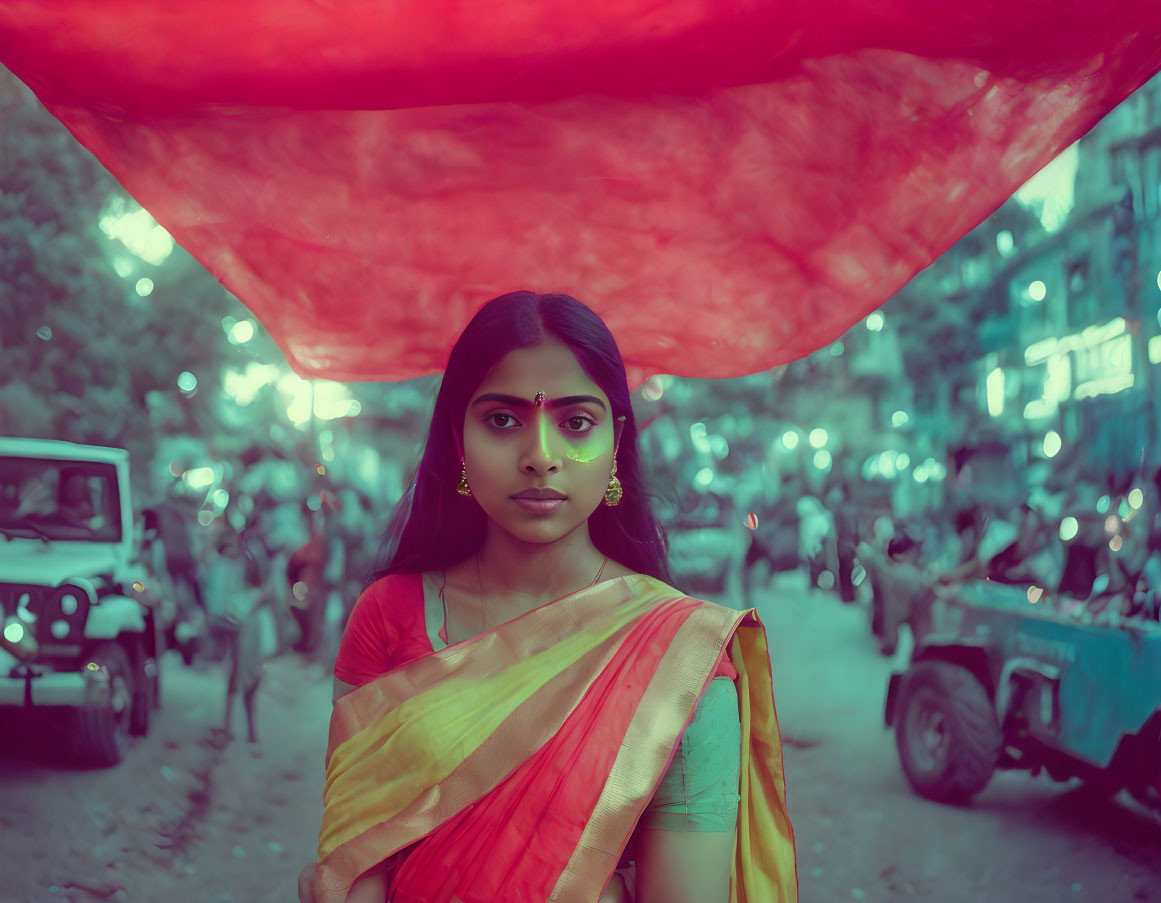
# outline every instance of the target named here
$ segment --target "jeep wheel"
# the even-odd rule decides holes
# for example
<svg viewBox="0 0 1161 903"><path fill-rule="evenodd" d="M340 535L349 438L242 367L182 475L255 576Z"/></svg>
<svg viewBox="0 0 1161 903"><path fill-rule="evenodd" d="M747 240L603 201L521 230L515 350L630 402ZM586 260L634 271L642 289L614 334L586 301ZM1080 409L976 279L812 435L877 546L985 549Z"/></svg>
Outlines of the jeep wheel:
<svg viewBox="0 0 1161 903"><path fill-rule="evenodd" d="M994 771L1000 754L1002 737L992 704L984 688L971 672L960 666L944 662L921 662L905 675L901 688L896 721L896 742L904 772L915 792L926 798L945 803L965 803L985 788Z"/></svg>
<svg viewBox="0 0 1161 903"><path fill-rule="evenodd" d="M109 694L104 704L99 706L83 706L73 710L72 745L74 754L81 762L99 767L108 767L119 763L128 750L130 721L135 689L134 672L128 655L123 647L114 642L104 642L97 646L85 659L86 664L93 663L107 670L109 678Z"/></svg>

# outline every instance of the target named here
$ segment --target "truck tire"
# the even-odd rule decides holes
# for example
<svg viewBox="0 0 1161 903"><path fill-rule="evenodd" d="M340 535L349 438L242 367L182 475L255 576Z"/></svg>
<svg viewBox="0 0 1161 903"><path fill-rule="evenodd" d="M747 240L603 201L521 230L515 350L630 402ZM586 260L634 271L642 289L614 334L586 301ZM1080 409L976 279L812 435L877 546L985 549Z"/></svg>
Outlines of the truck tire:
<svg viewBox="0 0 1161 903"><path fill-rule="evenodd" d="M994 772L1002 746L1002 736L992 703L985 689L973 674L964 667L945 662L920 662L907 672L900 688L896 721L896 743L904 773L915 792L925 798L944 803L965 803L984 789Z"/></svg>
<svg viewBox="0 0 1161 903"><path fill-rule="evenodd" d="M85 658L86 664L93 663L108 670L110 685L109 698L103 706L83 706L73 710L71 730L73 755L82 763L97 767L110 767L121 761L128 750L131 713L135 691L134 671L126 650L117 642L102 642Z"/></svg>

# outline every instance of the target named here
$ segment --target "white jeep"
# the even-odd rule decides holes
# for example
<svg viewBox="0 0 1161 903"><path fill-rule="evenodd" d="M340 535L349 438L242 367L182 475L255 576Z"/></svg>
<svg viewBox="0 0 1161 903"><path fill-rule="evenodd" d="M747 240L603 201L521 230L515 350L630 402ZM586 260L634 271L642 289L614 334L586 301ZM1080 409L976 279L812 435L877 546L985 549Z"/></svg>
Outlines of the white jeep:
<svg viewBox="0 0 1161 903"><path fill-rule="evenodd" d="M151 599L142 580L146 577L135 557L128 451L59 441L0 437L0 707L42 711L59 717L76 758L88 764L108 767L120 761L127 751L130 734L145 735L152 711L160 706L160 656L164 649L162 605Z"/></svg>

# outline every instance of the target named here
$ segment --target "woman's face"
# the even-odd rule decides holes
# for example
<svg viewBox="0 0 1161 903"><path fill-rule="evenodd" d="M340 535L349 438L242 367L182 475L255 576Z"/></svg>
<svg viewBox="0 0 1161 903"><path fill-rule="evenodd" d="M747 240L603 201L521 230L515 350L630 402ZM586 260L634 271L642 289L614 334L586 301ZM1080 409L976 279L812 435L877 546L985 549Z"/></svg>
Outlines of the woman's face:
<svg viewBox="0 0 1161 903"><path fill-rule="evenodd" d="M495 525L522 541L543 543L556 541L583 524L602 501L609 482L615 448L615 433L609 397L587 376L569 347L555 341L512 351L503 358L470 397L463 426L463 451L471 493ZM553 489L566 497L554 510L543 512L528 509L512 498L528 489ZM544 406L536 405L537 393L544 393Z"/></svg>

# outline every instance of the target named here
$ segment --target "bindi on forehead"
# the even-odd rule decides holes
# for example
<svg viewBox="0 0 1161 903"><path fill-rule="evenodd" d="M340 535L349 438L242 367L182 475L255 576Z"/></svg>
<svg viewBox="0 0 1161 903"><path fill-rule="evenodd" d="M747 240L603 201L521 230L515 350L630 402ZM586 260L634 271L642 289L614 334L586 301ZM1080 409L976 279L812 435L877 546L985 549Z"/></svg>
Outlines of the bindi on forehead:
<svg viewBox="0 0 1161 903"><path fill-rule="evenodd" d="M575 395L552 399L547 399L544 392L537 392L532 401L516 396L499 393L486 393L481 395L472 402L472 407L489 402L497 403L509 406L515 409L530 409L534 407L552 409L581 404L591 404L597 406L603 411L607 410L605 403L598 397L590 395Z"/></svg>

